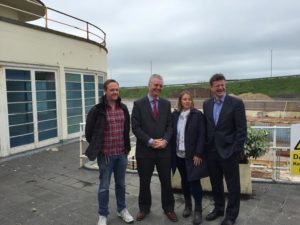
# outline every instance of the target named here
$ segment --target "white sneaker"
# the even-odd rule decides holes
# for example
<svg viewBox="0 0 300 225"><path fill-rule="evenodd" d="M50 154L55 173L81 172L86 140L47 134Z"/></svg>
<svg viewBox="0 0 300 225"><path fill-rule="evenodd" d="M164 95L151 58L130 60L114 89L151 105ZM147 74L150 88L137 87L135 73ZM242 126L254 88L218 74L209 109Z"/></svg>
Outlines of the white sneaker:
<svg viewBox="0 0 300 225"><path fill-rule="evenodd" d="M117 214L124 222L129 223L133 223L134 221L134 219L125 207L122 211L117 213Z"/></svg>
<svg viewBox="0 0 300 225"><path fill-rule="evenodd" d="M107 217L105 216L101 216L100 214L99 218L98 223L97 225L107 225Z"/></svg>

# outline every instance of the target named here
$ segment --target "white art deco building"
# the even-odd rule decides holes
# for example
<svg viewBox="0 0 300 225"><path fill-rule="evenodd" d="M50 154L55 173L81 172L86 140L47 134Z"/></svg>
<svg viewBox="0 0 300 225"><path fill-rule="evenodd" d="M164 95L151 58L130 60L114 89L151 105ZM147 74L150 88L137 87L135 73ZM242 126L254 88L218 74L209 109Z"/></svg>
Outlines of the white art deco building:
<svg viewBox="0 0 300 225"><path fill-rule="evenodd" d="M104 32L96 26L88 22L46 7L40 0L0 0L0 119L1 123L0 134L0 157L3 157L65 141L79 136L79 123L84 121L89 109L98 102L103 93L103 83L106 78L107 70L107 52Z"/></svg>

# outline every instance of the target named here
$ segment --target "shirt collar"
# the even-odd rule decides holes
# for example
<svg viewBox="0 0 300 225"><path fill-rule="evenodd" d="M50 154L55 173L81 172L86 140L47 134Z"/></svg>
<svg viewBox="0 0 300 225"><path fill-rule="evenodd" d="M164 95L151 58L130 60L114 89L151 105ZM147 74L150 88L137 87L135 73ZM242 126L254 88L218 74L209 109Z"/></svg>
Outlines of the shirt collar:
<svg viewBox="0 0 300 225"><path fill-rule="evenodd" d="M223 103L225 99L226 95L226 93L221 97L220 102L221 103ZM214 97L214 103L216 103L216 99Z"/></svg>
<svg viewBox="0 0 300 225"><path fill-rule="evenodd" d="M153 102L154 98L152 96L148 95L147 97L148 97L149 102ZM159 99L159 95L156 99L157 102Z"/></svg>
<svg viewBox="0 0 300 225"><path fill-rule="evenodd" d="M182 111L180 114L180 116L185 117L187 117L191 110L189 109L190 110Z"/></svg>

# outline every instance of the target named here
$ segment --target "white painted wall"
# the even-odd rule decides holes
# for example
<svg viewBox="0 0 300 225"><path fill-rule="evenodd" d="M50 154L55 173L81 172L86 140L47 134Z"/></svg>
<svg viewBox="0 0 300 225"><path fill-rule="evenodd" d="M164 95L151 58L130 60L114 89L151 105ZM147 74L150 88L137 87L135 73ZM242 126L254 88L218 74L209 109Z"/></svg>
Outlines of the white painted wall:
<svg viewBox="0 0 300 225"><path fill-rule="evenodd" d="M9 141L8 120L7 113L8 115L7 109L6 91L4 87L5 83L4 71L3 67L0 66L0 111L0 119L2 128L0 130L0 157L4 156L9 155Z"/></svg>
<svg viewBox="0 0 300 225"><path fill-rule="evenodd" d="M90 43L43 31L37 30L22 26L0 21L0 60L2 61L33 64L39 64L51 66L60 66L80 69L101 71L106 72L107 70L107 54L105 50L98 46Z"/></svg>

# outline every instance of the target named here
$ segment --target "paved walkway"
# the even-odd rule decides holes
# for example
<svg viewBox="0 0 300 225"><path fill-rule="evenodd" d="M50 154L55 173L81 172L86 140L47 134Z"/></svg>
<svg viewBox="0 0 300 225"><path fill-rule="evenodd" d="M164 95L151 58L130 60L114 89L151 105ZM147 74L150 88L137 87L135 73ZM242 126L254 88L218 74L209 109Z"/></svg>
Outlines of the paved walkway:
<svg viewBox="0 0 300 225"><path fill-rule="evenodd" d="M0 159L0 225L96 225L98 220L96 195L98 186L98 171L79 169L78 143L73 143L58 147L58 151L45 151L8 160ZM300 202L300 185L265 183L253 183L254 194L249 198L243 198L241 202L241 212L236 224L241 225L292 225L299 224L300 218L299 208ZM143 221L134 223L138 225L191 225L192 218L185 219L181 215L184 206L183 197L179 194L175 194L176 202L176 211L179 216L179 221L175 223L168 221L161 210L160 201L160 189L157 177L153 177L152 186L153 204L150 215ZM129 211L134 215L138 212L137 204L138 194L138 174L126 174L127 190L126 194ZM117 217L115 212L114 185L111 185L110 200L110 213L107 224L116 225L126 224ZM203 200L203 214L204 216L213 208L211 194L205 193ZM203 221L202 225L215 225L220 224L222 219L220 218L212 222Z"/></svg>

